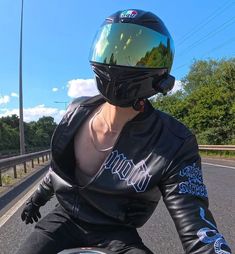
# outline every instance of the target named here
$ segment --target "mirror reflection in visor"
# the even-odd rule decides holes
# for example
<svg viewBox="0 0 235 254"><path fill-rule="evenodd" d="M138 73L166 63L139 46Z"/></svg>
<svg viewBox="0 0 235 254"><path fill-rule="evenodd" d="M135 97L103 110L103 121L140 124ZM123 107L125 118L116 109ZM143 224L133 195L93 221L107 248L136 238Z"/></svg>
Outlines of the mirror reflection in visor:
<svg viewBox="0 0 235 254"><path fill-rule="evenodd" d="M174 48L172 39L149 28L134 24L129 24L116 23L104 25L98 33L94 42L91 51L90 61L105 64L127 66L131 67L160 68L167 68L170 72L173 60Z"/></svg>

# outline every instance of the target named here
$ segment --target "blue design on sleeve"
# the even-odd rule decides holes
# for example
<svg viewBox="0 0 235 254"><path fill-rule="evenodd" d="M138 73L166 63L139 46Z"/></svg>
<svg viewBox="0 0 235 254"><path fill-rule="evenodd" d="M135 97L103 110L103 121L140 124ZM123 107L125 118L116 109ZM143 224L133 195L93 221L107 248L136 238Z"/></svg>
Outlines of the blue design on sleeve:
<svg viewBox="0 0 235 254"><path fill-rule="evenodd" d="M189 194L204 197L208 197L206 186L203 183L202 173L200 167L197 167L195 163L193 165L189 165L182 169L179 174L182 177L187 178L187 180L179 183L179 193L182 194Z"/></svg>
<svg viewBox="0 0 235 254"><path fill-rule="evenodd" d="M205 211L201 206L200 208L200 217L206 222L210 225L217 230L217 227L212 223L205 218Z"/></svg>
<svg viewBox="0 0 235 254"><path fill-rule="evenodd" d="M201 206L200 209L200 218L215 229L211 229L207 227L202 228L198 230L197 235L199 239L202 243L209 244L214 243L214 249L216 254L231 254L231 251L229 251L229 247L223 236L219 233L216 227L213 223L206 219L205 215L205 211Z"/></svg>

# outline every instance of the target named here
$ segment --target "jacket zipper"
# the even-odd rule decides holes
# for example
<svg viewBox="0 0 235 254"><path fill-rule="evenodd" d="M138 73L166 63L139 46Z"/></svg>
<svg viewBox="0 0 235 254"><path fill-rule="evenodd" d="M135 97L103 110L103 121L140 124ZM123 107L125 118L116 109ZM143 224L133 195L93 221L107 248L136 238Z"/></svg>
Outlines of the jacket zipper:
<svg viewBox="0 0 235 254"><path fill-rule="evenodd" d="M104 170L104 165L109 155L105 158L105 159L98 171L91 179L87 184L83 186L79 186L79 189L83 190L84 189L94 182L103 172ZM122 134L125 130L131 121L130 119L129 121L127 121L125 125L123 127L116 140L110 153L111 154L114 150L116 148L117 144L119 141Z"/></svg>

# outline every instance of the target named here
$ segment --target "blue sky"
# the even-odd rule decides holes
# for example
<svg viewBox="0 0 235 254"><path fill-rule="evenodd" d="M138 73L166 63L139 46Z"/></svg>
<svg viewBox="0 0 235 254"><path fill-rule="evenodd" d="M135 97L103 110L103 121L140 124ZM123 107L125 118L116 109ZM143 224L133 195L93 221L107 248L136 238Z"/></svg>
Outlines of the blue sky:
<svg viewBox="0 0 235 254"><path fill-rule="evenodd" d="M174 1L142 0L101 0L97 1L63 0L24 0L23 62L24 121L36 120L43 115L52 115L58 122L67 104L76 96L97 94L93 79L93 74L88 59L91 43L98 28L105 18L118 10L133 9L141 9L151 11L158 15L165 23L175 42L175 58L172 73L179 82L188 72L193 60L213 58L217 59L235 57L235 1L229 0L209 0L205 1L187 0ZM0 0L0 117L14 113L18 115L19 73L19 45L21 0Z"/></svg>

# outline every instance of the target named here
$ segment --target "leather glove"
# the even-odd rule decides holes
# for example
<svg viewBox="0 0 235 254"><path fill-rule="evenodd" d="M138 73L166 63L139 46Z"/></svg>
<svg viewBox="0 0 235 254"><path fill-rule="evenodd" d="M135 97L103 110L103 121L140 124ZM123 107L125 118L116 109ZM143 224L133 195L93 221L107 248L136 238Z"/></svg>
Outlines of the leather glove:
<svg viewBox="0 0 235 254"><path fill-rule="evenodd" d="M40 217L41 219L41 215L39 211L40 206L35 204L32 200L32 198L27 201L22 213L21 216L22 221L25 221L26 224L30 223L33 224L35 220L36 223Z"/></svg>

